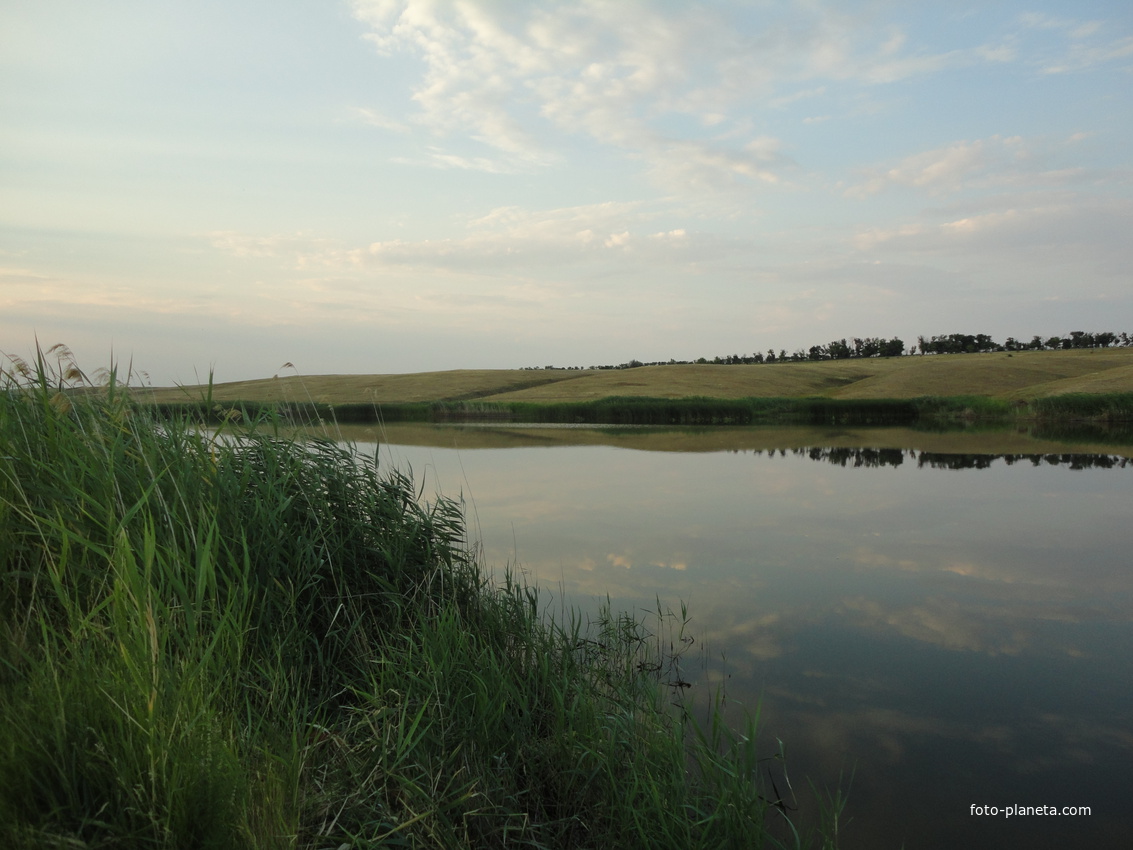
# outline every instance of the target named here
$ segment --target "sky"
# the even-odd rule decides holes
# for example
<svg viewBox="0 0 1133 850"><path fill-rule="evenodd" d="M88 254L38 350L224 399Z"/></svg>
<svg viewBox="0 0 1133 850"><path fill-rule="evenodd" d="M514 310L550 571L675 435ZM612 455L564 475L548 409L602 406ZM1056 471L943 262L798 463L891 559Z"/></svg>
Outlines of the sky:
<svg viewBox="0 0 1133 850"><path fill-rule="evenodd" d="M970 0L527 1L511 0L40 0L0 3L0 351L21 356L64 342L85 370L130 366L153 385L239 380L280 374L393 373L466 368L597 365L797 349L849 337L987 333L998 340L1133 328L1133 9L1128 0Z"/></svg>

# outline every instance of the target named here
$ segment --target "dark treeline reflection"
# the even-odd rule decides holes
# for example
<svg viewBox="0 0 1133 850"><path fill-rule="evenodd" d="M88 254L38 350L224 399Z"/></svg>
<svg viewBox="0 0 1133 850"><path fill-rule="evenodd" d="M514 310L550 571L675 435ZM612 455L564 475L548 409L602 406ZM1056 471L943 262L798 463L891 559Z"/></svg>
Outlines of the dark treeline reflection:
<svg viewBox="0 0 1133 850"><path fill-rule="evenodd" d="M791 455L807 457L816 461L823 461L844 467L863 467L900 466L908 459L920 468L959 469L984 469L1001 460L1008 465L1027 463L1033 466L1063 466L1072 469L1103 468L1124 468L1133 464L1128 457L1099 454L1063 453L1029 454L974 454L933 452L890 448L816 447L783 449L755 450L755 455L766 454L770 457Z"/></svg>

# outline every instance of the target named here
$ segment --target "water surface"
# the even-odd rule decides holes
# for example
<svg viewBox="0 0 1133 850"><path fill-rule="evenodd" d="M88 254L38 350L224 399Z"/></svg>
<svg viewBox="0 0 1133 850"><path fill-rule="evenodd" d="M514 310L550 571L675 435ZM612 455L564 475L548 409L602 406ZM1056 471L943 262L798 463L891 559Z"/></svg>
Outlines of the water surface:
<svg viewBox="0 0 1133 850"><path fill-rule="evenodd" d="M648 610L688 602L699 662L686 662L683 675L704 693L723 682L730 706L759 707L764 747L771 755L782 738L792 781L805 804L806 777L829 785L854 772L843 847L1122 846L1133 832L1129 800L1133 785L1133 572L1128 555L1133 502L1133 463L1119 453L1030 441L1022 435L926 435L913 432L734 429L694 432L455 428L386 428L379 458L412 470L426 492L465 498L470 528L488 565L513 567L566 603L590 610L609 595L615 607ZM1089 817L974 817L972 805L1091 806ZM347 437L363 441L374 436L362 430Z"/></svg>

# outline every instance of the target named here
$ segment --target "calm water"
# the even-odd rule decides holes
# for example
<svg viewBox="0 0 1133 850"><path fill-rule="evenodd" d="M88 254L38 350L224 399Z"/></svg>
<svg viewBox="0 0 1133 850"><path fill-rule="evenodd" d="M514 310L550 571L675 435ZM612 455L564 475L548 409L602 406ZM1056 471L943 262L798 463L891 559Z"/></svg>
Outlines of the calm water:
<svg viewBox="0 0 1133 850"><path fill-rule="evenodd" d="M723 680L730 705L761 706L760 730L769 755L785 742L788 770L801 798L809 777L823 785L854 773L842 847L896 848L1127 846L1133 831L1133 563L1133 462L1112 455L1066 456L1022 438L894 437L892 432L713 431L702 433L564 431L392 428L382 436L381 461L411 468L427 495L464 496L472 535L482 542L485 563L501 569L509 563L568 603L589 609L608 595L619 609L688 602L700 660L685 663L685 677L705 692ZM1090 816L973 816L971 806L1090 806Z"/></svg>

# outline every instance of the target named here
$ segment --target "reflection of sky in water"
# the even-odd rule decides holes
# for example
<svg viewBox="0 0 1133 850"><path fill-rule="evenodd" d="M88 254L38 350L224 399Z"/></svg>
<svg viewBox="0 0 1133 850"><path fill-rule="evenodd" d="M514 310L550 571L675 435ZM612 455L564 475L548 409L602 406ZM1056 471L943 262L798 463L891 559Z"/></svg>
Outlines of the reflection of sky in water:
<svg viewBox="0 0 1133 850"><path fill-rule="evenodd" d="M946 470L902 466L844 467L789 454L644 452L601 446L459 450L395 445L382 448L382 458L412 468L428 494L465 495L472 534L480 536L486 565L514 565L542 586L584 608L609 595L618 608L689 602L692 629L708 658L726 660L706 671L686 662L686 678L726 682L730 699L753 707L762 696L762 729L785 740L791 769L830 781L856 765L848 846L993 846L1000 840L1032 846L1106 845L1108 830L1133 830L1124 809L1133 786L1128 768L1133 751L1133 580L1127 550L1133 507L1133 471L994 463L985 470ZM1093 805L1090 819L980 820L969 815L969 804Z"/></svg>

